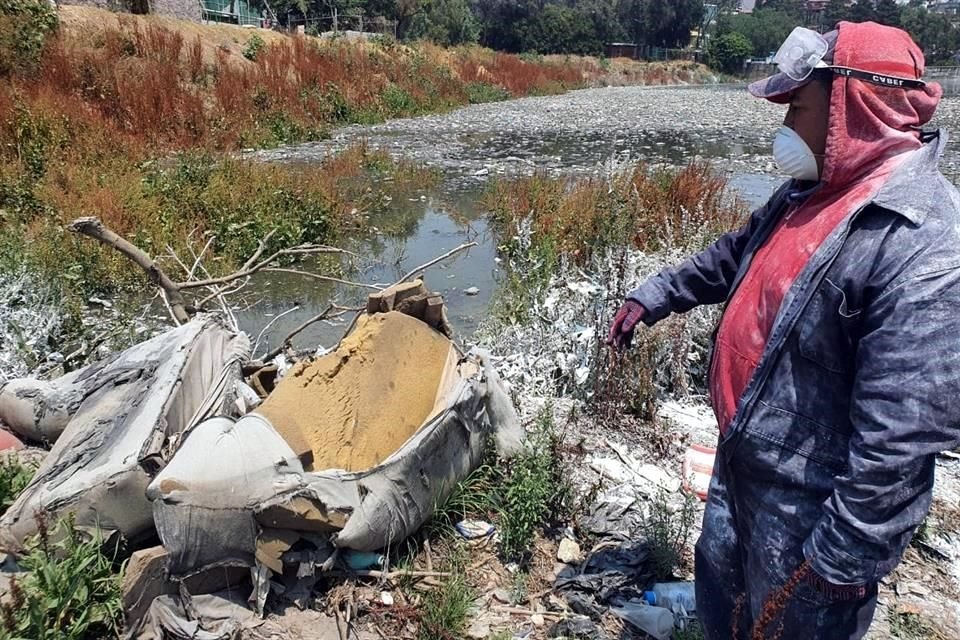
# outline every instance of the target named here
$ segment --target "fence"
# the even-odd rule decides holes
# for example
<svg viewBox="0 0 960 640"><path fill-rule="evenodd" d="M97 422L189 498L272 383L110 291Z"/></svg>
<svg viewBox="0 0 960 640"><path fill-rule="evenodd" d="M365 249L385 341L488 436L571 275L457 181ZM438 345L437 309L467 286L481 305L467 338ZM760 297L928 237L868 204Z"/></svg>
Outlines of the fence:
<svg viewBox="0 0 960 640"><path fill-rule="evenodd" d="M201 17L204 22L218 22L249 26L255 26L282 31L295 32L301 30L313 35L331 32L351 31L382 34L396 36L397 22L380 17L371 18L360 12L339 12L335 10L330 15L316 16L305 16L291 11L279 17L268 4L262 11L252 8L247 0L200 0Z"/></svg>

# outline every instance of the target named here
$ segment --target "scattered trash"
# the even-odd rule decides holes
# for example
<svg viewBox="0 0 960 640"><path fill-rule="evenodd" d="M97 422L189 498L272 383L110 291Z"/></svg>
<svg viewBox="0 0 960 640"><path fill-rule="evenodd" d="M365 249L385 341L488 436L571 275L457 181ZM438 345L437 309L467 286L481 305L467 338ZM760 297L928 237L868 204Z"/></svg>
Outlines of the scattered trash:
<svg viewBox="0 0 960 640"><path fill-rule="evenodd" d="M468 296L475 296L479 294L480 292L479 288L473 286L464 290L464 293Z"/></svg>
<svg viewBox="0 0 960 640"><path fill-rule="evenodd" d="M557 557L561 562L568 564L574 564L579 563L582 557L579 545L574 541L568 538L563 538L558 546Z"/></svg>
<svg viewBox="0 0 960 640"><path fill-rule="evenodd" d="M537 627L541 627L545 625L545 619L543 615L539 613L532 614L530 619L533 625Z"/></svg>
<svg viewBox="0 0 960 640"><path fill-rule="evenodd" d="M495 532L495 528L492 524L485 521L468 519L459 522L454 525L458 533L465 538L469 540L490 536Z"/></svg>
<svg viewBox="0 0 960 640"><path fill-rule="evenodd" d="M349 550L343 555L348 567L355 570L369 569L375 567L385 567L387 560L384 555L371 552L365 552Z"/></svg>
<svg viewBox="0 0 960 640"><path fill-rule="evenodd" d="M548 637L553 638L567 638L573 640L607 640L608 636L597 624L587 617L575 617L562 620L553 625L548 632Z"/></svg>
<svg viewBox="0 0 960 640"><path fill-rule="evenodd" d="M611 607L609 611L658 640L668 640L672 635L674 627L674 614L669 610L661 607L649 605L642 601L629 601L619 606Z"/></svg>
<svg viewBox="0 0 960 640"><path fill-rule="evenodd" d="M644 543L629 540L621 542L608 541L586 558L579 568L568 567L558 575L554 585L566 598L571 609L578 613L596 618L601 614L606 606L616 601L642 598L642 591L636 586L648 583L653 576L648 567L648 550Z"/></svg>
<svg viewBox="0 0 960 640"><path fill-rule="evenodd" d="M685 490L692 492L702 501L706 501L711 480L716 452L715 448L694 444L689 447L685 453L682 470L683 485Z"/></svg>
<svg viewBox="0 0 960 640"><path fill-rule="evenodd" d="M169 570L174 577L188 576L210 567L233 563L254 570L255 608L262 612L273 576L291 565L302 579L332 569L339 552L344 564L355 570L383 565L379 551L410 536L432 515L433 509L480 461L487 435L494 435L503 456L518 452L523 433L512 405L485 353L477 351L462 356L449 339L422 319L428 316L442 321L446 313L429 304L433 297L419 293L419 286L401 300L389 290L373 295L368 306L405 308L362 315L351 332L331 354L310 362L295 364L256 411L237 420L217 417L196 426L148 488L158 534L170 555ZM489 535L489 524L479 530Z"/></svg>
<svg viewBox="0 0 960 640"><path fill-rule="evenodd" d="M391 592L387 591L381 591L380 595L380 599L381 603L387 606L394 606L394 598Z"/></svg>
<svg viewBox="0 0 960 640"><path fill-rule="evenodd" d="M580 527L590 533L600 536L608 536L623 540L629 540L642 526L643 516L638 506L637 497L631 487L627 486L621 492L614 490L600 496L593 507L580 521Z"/></svg>
<svg viewBox="0 0 960 640"><path fill-rule="evenodd" d="M669 609L675 613L685 615L695 612L696 608L695 586L693 582L672 582L668 583L655 583L649 591L644 592L643 597L648 604Z"/></svg>

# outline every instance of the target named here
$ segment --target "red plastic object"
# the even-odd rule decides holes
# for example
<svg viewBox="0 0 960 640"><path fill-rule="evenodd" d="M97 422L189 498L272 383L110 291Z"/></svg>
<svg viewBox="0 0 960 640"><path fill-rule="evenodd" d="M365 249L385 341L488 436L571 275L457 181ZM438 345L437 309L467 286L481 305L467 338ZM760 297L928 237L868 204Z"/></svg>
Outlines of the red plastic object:
<svg viewBox="0 0 960 640"><path fill-rule="evenodd" d="M12 433L1 428L0 429L0 451L9 450L18 450L24 448L24 444Z"/></svg>

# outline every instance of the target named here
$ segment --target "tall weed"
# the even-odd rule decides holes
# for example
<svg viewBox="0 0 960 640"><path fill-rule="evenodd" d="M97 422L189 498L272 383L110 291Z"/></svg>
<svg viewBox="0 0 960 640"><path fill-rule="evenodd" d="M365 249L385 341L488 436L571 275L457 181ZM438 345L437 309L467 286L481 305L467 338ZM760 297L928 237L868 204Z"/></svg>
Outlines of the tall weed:
<svg viewBox="0 0 960 640"><path fill-rule="evenodd" d="M36 467L29 464L22 464L16 457L3 454L0 458L0 515L3 515L29 483L36 471Z"/></svg>
<svg viewBox="0 0 960 640"><path fill-rule="evenodd" d="M103 541L98 531L91 539L86 539L70 519L64 519L51 533L43 524L37 537L28 542L27 554L18 562L27 573L24 578L15 577L11 583L10 601L0 603L0 637L4 640L85 640L89 638L119 638L122 618L120 575L114 572L113 561L103 553Z"/></svg>

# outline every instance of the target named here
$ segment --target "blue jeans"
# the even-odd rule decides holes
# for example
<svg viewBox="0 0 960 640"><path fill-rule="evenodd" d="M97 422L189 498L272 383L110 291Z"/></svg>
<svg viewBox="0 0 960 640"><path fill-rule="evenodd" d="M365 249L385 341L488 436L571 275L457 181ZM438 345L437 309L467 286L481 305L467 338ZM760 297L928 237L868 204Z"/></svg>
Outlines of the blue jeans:
<svg viewBox="0 0 960 640"><path fill-rule="evenodd" d="M815 575L804 569L803 543L819 517L821 497L805 496L803 488L765 482L754 474L733 472L721 448L718 452L707 503L702 534L696 546L695 562L697 615L703 627L706 640L745 640L756 638L768 640L856 640L863 637L871 624L877 602L877 584L864 585L860 590L836 592L820 587Z"/></svg>

